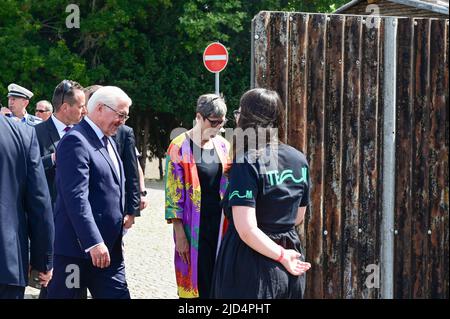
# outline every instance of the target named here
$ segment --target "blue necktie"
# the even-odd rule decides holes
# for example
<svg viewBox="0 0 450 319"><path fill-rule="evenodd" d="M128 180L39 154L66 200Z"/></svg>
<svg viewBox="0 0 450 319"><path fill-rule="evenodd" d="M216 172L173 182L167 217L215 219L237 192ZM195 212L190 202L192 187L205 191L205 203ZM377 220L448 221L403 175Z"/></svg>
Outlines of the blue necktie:
<svg viewBox="0 0 450 319"><path fill-rule="evenodd" d="M105 148L108 150L108 143L109 143L108 139L106 135L105 134L102 138L103 143Z"/></svg>

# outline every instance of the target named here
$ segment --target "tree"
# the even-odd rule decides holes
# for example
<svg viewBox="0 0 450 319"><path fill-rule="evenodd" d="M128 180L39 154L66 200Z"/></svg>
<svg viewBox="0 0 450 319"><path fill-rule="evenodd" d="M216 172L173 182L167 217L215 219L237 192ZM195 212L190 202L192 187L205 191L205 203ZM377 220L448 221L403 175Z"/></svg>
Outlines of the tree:
<svg viewBox="0 0 450 319"><path fill-rule="evenodd" d="M5 97L6 87L1 85L15 82L31 89L35 94L34 102L42 98L51 99L55 86L63 79L73 79L84 85L100 84L117 85L126 91L134 101L129 125L135 128L139 149L147 156L163 159L172 129L179 127L191 128L195 112L195 103L199 95L214 91L214 76L205 69L202 62L203 49L211 42L220 40L230 51L229 65L221 74L221 89L225 96L230 111L237 108L241 94L250 87L250 39L251 19L261 10L317 11L328 12L347 1L264 0L258 1L224 0L79 0L80 28L66 28L67 2L62 0L33 1L29 0L6 0L0 8L0 54L5 58L0 60L0 94Z"/></svg>

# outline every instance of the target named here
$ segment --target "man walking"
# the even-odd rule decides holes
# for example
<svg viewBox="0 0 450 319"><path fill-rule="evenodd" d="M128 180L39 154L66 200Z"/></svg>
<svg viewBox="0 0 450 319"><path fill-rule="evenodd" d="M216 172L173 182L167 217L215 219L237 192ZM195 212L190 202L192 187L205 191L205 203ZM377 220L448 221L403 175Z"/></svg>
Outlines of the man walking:
<svg viewBox="0 0 450 319"><path fill-rule="evenodd" d="M54 228L49 192L47 187L42 187L46 181L34 129L13 121L1 115L0 117L0 207L0 299L23 299L29 271L33 269L39 272L40 282L43 286L47 285L52 276L52 267Z"/></svg>
<svg viewBox="0 0 450 319"><path fill-rule="evenodd" d="M122 238L124 211L124 174L122 162L118 154L114 141L110 138L128 118L131 99L119 87L105 86L96 91L88 102L88 115L62 138L57 148L56 157L56 175L57 197L55 209L55 245L54 276L48 287L48 298L79 298L83 289L88 288L93 298L129 299L130 296L125 277L125 269L122 251ZM79 274L73 285L67 285L68 276ZM67 269L73 269L73 273L66 273Z"/></svg>

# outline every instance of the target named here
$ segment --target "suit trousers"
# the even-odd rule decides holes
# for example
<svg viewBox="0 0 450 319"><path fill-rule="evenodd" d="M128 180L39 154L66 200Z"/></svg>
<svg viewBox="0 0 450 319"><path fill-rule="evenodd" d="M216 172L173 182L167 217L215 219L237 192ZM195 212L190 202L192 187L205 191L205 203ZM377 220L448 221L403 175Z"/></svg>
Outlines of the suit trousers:
<svg viewBox="0 0 450 319"><path fill-rule="evenodd" d="M80 258L54 255L54 270L53 277L48 286L48 299L82 299L84 290L88 288L91 294L94 299L130 299L130 295L125 276L125 267L124 260L111 258L111 263L109 267L103 269L93 266L91 259L84 259Z"/></svg>
<svg viewBox="0 0 450 319"><path fill-rule="evenodd" d="M19 286L10 285L0 284L0 299L24 299L24 297L25 287Z"/></svg>

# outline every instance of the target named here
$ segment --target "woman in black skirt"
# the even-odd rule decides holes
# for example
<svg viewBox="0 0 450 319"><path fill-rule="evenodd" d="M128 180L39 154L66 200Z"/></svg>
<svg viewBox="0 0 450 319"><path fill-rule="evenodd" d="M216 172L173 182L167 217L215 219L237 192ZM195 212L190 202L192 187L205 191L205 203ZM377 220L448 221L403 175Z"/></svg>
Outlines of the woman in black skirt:
<svg viewBox="0 0 450 319"><path fill-rule="evenodd" d="M283 136L284 110L281 100L276 92L264 89L254 89L245 93L240 99L240 108L234 112L238 126L235 136L234 158L229 178L229 186L222 203L230 223L221 246L215 268L211 293L213 298L302 298L304 292L305 272L312 266L303 259L300 242L295 226L302 222L309 199L309 168L305 156L299 151L279 141L277 136Z"/></svg>

